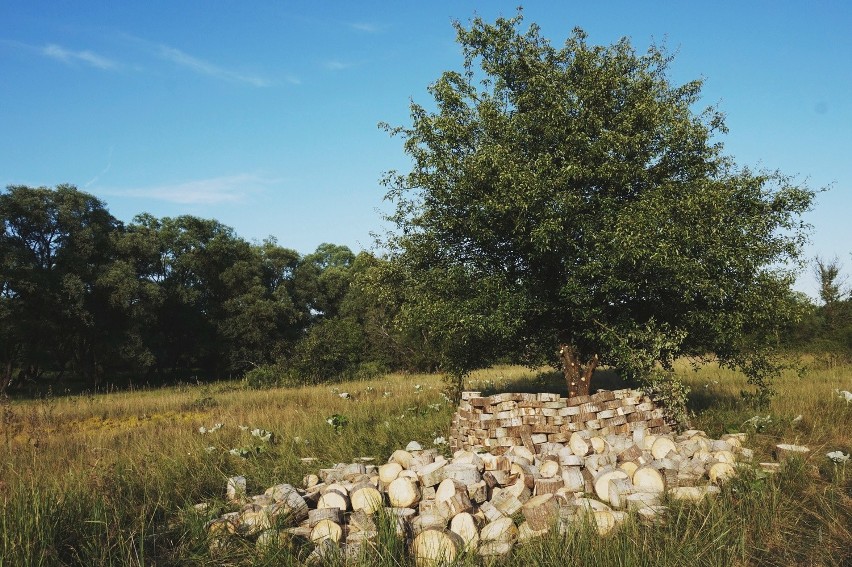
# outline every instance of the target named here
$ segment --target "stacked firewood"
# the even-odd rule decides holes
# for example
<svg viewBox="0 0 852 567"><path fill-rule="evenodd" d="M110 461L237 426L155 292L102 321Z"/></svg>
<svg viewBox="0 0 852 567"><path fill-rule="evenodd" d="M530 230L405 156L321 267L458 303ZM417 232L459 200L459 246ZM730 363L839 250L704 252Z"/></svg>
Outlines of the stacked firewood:
<svg viewBox="0 0 852 567"><path fill-rule="evenodd" d="M452 423L449 443L453 450L462 449L474 451L485 450L494 454L502 454L511 447L522 446L535 453L543 443L566 443L574 431L595 431L602 435L615 434L629 434L640 428L654 434L668 433L672 424L666 418L663 408L657 406L649 396L638 390L626 389L614 391L600 391L595 394L565 398L549 393L530 394L504 393L483 397L477 392L463 392L461 403Z"/></svg>

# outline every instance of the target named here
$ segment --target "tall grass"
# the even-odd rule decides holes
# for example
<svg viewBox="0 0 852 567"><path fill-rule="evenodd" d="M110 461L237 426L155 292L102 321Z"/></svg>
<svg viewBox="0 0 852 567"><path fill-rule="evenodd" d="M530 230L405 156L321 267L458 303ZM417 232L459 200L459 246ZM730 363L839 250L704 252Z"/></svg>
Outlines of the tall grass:
<svg viewBox="0 0 852 567"><path fill-rule="evenodd" d="M376 380L292 389L246 390L238 382L97 395L64 396L24 401L4 401L0 407L0 437L5 447L0 466L0 566L51 565L300 565L310 550L305 546L288 546L259 555L249 543L237 541L226 550L211 554L204 530L205 520L228 509L224 501L225 479L238 473L247 477L251 494L281 481L299 484L305 474L335 463L369 456L382 463L393 450L415 439L429 447L436 436L446 436L453 409L440 395L441 381L437 375L392 375ZM740 391L746 388L744 376L710 365L694 373L685 364L677 370L691 387L692 426L716 436L727 431L747 431L758 462L771 459L774 445L781 442L807 444L812 450L807 460L788 462L782 472L772 476L746 469L716 500L700 506L673 505L665 525L648 526L631 521L609 537L600 538L589 529L526 543L496 565L561 565L567 560L579 565L839 565L852 563L852 464L847 475L824 456L829 451L852 452L852 406L836 397L834 389L852 390L852 367L811 368L802 373L788 371L775 386L779 392L768 411L757 413L740 402ZM558 375L512 367L496 367L470 376L468 387L485 391L565 391ZM381 524L380 544L361 559L360 565L400 566L412 564L389 523ZM255 427L276 433L276 442L270 445L251 435ZM345 416L346 425L334 428L325 421L333 415ZM478 557L462 557L458 564L479 565ZM201 435L199 427L211 428L216 422L224 427ZM603 375L600 383L615 387L614 377ZM209 502L209 511L199 512L192 505ZM247 459L230 454L231 449L242 450Z"/></svg>

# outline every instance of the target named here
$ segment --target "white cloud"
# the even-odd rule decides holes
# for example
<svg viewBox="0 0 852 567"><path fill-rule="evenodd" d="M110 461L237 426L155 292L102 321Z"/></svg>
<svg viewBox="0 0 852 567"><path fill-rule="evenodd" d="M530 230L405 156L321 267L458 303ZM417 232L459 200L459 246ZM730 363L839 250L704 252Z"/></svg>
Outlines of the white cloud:
<svg viewBox="0 0 852 567"><path fill-rule="evenodd" d="M164 45L158 45L158 55L164 59L191 70L197 73L228 81L244 83L257 87L264 87L269 85L269 81L264 78L252 75L247 75L235 72L212 63L190 55L176 48Z"/></svg>
<svg viewBox="0 0 852 567"><path fill-rule="evenodd" d="M70 50L55 44L49 44L41 49L41 53L46 56L66 63L72 63L77 61L81 61L87 64L100 69L107 70L114 69L118 67L117 63L107 58L88 50L78 51Z"/></svg>
<svg viewBox="0 0 852 567"><path fill-rule="evenodd" d="M213 205L244 202L250 194L261 192L270 185L277 184L278 180L265 178L252 174L241 174L230 176L226 176L139 188L104 190L98 192L118 196L145 198L181 204L190 204Z"/></svg>

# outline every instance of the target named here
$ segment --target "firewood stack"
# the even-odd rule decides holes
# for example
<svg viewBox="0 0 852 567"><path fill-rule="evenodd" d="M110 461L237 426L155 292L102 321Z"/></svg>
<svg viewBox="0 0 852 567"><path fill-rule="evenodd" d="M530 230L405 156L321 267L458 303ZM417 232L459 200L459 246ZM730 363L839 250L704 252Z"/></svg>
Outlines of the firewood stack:
<svg viewBox="0 0 852 567"><path fill-rule="evenodd" d="M460 406L452 421L449 444L452 450L487 451L496 455L504 454L511 446L523 446L536 454L543 443L566 443L574 431L597 431L600 435L617 434L629 434L638 429L644 429L654 434L669 433L673 424L667 421L662 407L658 407L651 398L639 390L625 389L613 391L602 390L592 395L564 398L552 393L527 394L519 393L503 393L485 397L474 391L463 392Z"/></svg>

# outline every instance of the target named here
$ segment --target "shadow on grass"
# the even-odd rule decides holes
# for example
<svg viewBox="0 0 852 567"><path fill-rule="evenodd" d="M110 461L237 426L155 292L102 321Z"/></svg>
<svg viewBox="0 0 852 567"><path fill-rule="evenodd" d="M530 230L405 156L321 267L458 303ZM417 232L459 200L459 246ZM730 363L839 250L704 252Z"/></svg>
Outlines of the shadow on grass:
<svg viewBox="0 0 852 567"><path fill-rule="evenodd" d="M563 397L567 397L568 391L564 376L560 371L554 370L541 371L530 377L526 377L504 381L499 384L489 383L480 389L483 396L488 396L499 393L556 393ZM630 387L613 369L596 370L593 376L591 392L594 393L600 390L615 390Z"/></svg>
<svg viewBox="0 0 852 567"><path fill-rule="evenodd" d="M741 408L742 397L729 393L706 388L697 388L691 390L688 396L687 405L687 409L691 412L698 414L710 410L732 410Z"/></svg>

